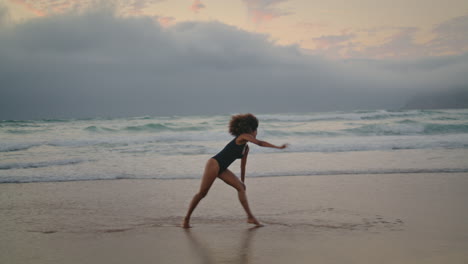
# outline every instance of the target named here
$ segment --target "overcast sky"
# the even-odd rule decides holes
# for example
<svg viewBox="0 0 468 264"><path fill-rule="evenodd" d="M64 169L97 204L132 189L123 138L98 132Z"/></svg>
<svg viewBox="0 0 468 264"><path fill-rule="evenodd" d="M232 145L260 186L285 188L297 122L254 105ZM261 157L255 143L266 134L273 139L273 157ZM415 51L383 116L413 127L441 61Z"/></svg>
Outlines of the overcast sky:
<svg viewBox="0 0 468 264"><path fill-rule="evenodd" d="M142 10L150 10L150 3L162 3L166 1L131 1L124 16L121 1L113 5L87 5L85 9L76 2L73 9L60 8L54 11L53 6L45 4L53 1L40 1L41 7L26 1L10 1L0 6L0 119L24 119L74 117L202 114L292 112L330 111L360 109L399 109L411 98L420 94L435 93L457 89L468 89L468 14L460 15L432 24L432 36L424 42L414 41L419 29L408 27L399 31L397 36L379 45L357 46L358 34L349 31L339 35L322 35L314 37L314 45L307 46L304 41L276 40L272 32L257 30L273 25L275 19L289 16L295 10L283 10L274 5L289 1L238 1L245 6L249 25L256 25L255 30L218 19L185 20L164 15L145 14ZM192 1L192 5L186 6L187 12L198 14L210 8L209 1Z"/></svg>

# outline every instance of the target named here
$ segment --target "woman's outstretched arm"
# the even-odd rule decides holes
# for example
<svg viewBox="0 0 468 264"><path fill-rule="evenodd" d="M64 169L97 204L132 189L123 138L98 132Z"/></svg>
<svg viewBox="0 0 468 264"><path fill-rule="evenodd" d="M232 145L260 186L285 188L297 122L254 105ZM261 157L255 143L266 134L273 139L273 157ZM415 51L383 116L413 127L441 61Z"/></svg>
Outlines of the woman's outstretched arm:
<svg viewBox="0 0 468 264"><path fill-rule="evenodd" d="M251 142L262 147L267 147L272 148L283 149L287 147L287 143L280 146L277 146L265 141L259 140L258 140L253 136L250 134L243 134L239 136L243 141L247 142ZM241 163L241 180L243 184L245 180L245 175L247 159L249 150L248 145L247 146L244 155L242 158Z"/></svg>
<svg viewBox="0 0 468 264"><path fill-rule="evenodd" d="M241 139L246 141L251 142L259 146L264 147L274 148L279 149L283 149L287 147L287 144L282 144L284 145L278 146L274 145L268 142L256 139L255 137L250 134L243 134L239 136Z"/></svg>

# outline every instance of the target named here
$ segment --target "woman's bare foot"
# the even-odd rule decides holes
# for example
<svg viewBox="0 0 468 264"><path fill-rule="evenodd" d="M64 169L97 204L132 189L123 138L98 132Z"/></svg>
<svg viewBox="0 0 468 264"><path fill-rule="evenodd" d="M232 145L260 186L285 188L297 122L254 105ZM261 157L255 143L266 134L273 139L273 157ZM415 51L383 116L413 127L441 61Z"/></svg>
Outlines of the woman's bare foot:
<svg viewBox="0 0 468 264"><path fill-rule="evenodd" d="M248 218L247 222L251 224L253 224L257 226L257 227L261 227L264 225L262 224L255 218Z"/></svg>
<svg viewBox="0 0 468 264"><path fill-rule="evenodd" d="M184 218L184 220L182 224L182 227L185 228L191 228L190 224L189 223L190 220L186 218Z"/></svg>

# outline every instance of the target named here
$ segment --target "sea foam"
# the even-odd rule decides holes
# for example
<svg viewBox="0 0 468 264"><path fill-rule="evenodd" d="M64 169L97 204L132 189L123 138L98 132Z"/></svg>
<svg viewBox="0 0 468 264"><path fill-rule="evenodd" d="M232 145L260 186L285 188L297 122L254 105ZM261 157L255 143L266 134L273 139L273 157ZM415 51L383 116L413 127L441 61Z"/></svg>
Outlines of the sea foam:
<svg viewBox="0 0 468 264"><path fill-rule="evenodd" d="M128 178L148 178L167 179L200 177L206 159L219 152L232 137L228 132L229 114L208 116L142 116L138 117L37 120L24 121L8 120L0 121L0 182L57 181ZM251 144L249 163L249 176L256 176L354 174L372 173L376 174L395 173L442 172L440 173L465 172L468 155L468 110L376 110L341 112L282 114L257 114L260 123L257 137L275 144L290 143L289 147L284 150L261 148ZM379 169L367 166L356 168L352 163L343 168L337 168L333 163L325 168L313 160L325 154L332 160L347 154L346 160L357 158L359 153L373 153L363 159L368 159L374 155L383 157L377 163L382 165ZM388 153L400 156L415 150L416 156L405 156L410 161L420 157L427 157L415 167L401 168L401 162L386 160ZM270 172L269 167L278 164L277 158L289 160L296 154L301 155ZM304 159L309 160L303 169L295 166ZM436 168L426 166L437 160L443 161ZM266 165L259 165L258 161L268 158ZM441 153L429 157L429 153ZM359 165L365 161L355 160Z"/></svg>

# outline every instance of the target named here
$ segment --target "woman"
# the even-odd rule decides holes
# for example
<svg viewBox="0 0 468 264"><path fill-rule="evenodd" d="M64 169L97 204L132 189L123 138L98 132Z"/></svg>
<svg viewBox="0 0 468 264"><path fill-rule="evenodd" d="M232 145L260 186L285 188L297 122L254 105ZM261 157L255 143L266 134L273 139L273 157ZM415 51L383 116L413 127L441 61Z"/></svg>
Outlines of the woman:
<svg viewBox="0 0 468 264"><path fill-rule="evenodd" d="M198 204L207 194L214 180L218 177L228 184L235 188L238 192L239 199L247 215L247 222L261 227L261 225L251 212L248 203L246 195L246 188L244 183L245 177L245 170L249 149L247 142L251 142L262 147L267 147L280 149L284 149L288 145L276 146L265 141L261 141L256 139L258 124L257 118L251 114L241 114L232 116L229 126L229 131L235 138L219 153L207 161L199 192L193 198L191 202L186 216L182 224L184 228L190 228L190 218L194 210ZM241 181L228 168L230 164L241 157Z"/></svg>

